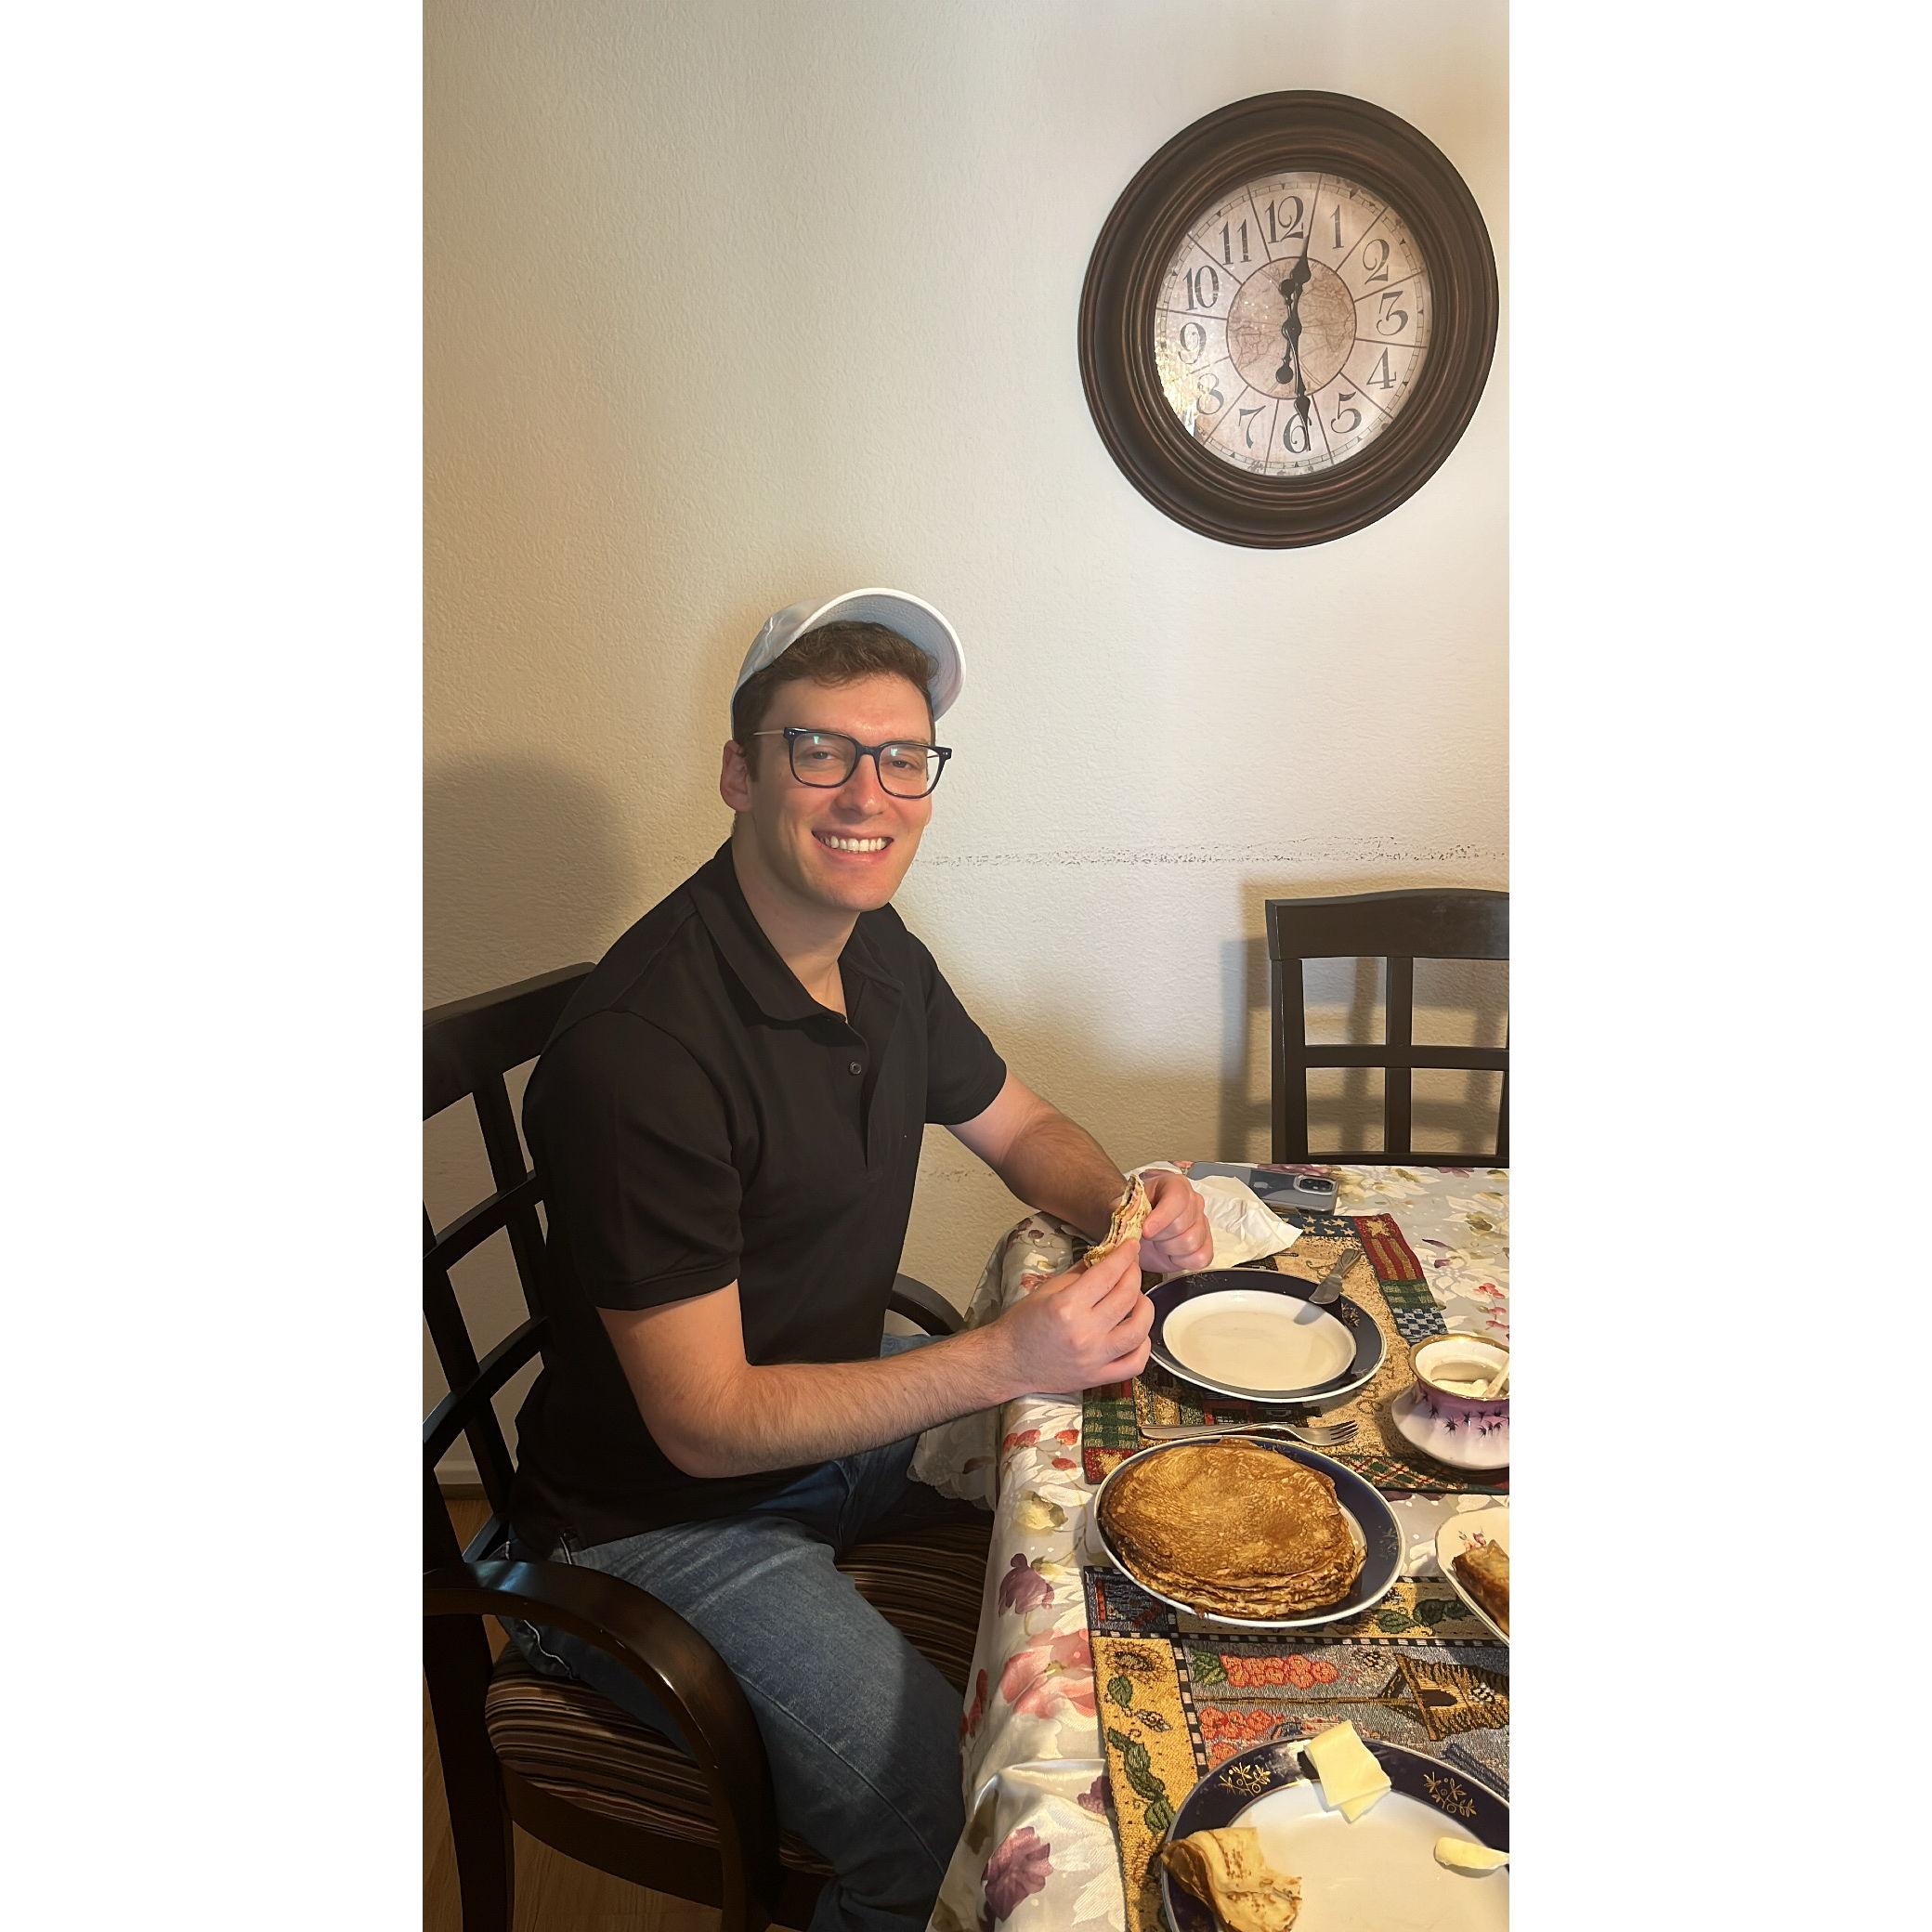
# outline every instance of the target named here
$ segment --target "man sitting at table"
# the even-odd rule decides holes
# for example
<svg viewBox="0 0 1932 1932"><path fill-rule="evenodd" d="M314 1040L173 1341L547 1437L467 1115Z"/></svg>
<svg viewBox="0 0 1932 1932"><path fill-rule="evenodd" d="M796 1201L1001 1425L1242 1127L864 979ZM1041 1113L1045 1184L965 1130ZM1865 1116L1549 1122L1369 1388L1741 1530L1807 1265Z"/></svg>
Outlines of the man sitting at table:
<svg viewBox="0 0 1932 1932"><path fill-rule="evenodd" d="M962 656L950 624L920 599L873 590L781 610L763 626L738 674L719 788L735 816L726 844L616 942L568 1004L530 1078L524 1118L548 1200L551 1341L521 1418L514 1549L590 1566L642 1586L697 1625L745 1686L771 1760L779 1818L835 1867L811 1930L923 1926L962 1825L957 1692L832 1565L835 1549L963 1509L908 1474L915 1440L928 1427L1030 1393L1071 1391L1132 1376L1145 1364L1151 1315L1138 1273L1204 1266L1212 1247L1198 1195L1180 1174L1153 1173L1144 1235L1090 1269L1051 1277L986 1326L948 1338L881 1337L887 1299L906 1236L924 1125L944 1124L1023 1200L1098 1236L1125 1182L1097 1142L1015 1077L889 902L916 854L948 752L933 745L935 723L960 693ZM566 1634L522 1625L517 1636L537 1668L575 1673L667 1733L675 1728L625 1670ZM639 752L646 779L670 780L679 753L662 738Z"/></svg>

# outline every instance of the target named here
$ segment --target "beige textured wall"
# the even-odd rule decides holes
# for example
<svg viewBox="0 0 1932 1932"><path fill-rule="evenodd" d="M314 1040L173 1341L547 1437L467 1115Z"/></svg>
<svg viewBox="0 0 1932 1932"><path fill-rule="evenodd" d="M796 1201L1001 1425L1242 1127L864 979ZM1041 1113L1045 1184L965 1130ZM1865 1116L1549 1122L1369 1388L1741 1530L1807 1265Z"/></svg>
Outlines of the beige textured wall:
<svg viewBox="0 0 1932 1932"><path fill-rule="evenodd" d="M1420 883L1506 884L1507 9L1495 0L1221 0L1208 8L1070 0L642 5L642 0L429 0L427 10L425 999L439 1001L597 953L717 845L729 819L714 790L730 675L762 617L792 597L885 582L936 602L965 640L969 684L944 730L957 755L899 906L1014 1067L1128 1162L1179 1154L1266 1154L1266 896ZM1416 498L1366 531L1312 550L1260 553L1209 542L1160 517L1114 468L1084 407L1074 335L1080 285L1098 228L1138 165L1182 125L1231 99L1297 85L1362 94L1414 122L1455 162L1485 215L1504 276L1506 327L1486 394L1458 450ZM930 1136L905 1266L960 1299L1012 1208L998 1183L938 1129ZM439 1218L485 1183L452 1122L426 1136L426 1197ZM463 1280L483 1332L504 1326L512 1305L504 1264L485 1253ZM1439 1037L1493 1036L1495 990L1456 984ZM1354 968L1324 983L1337 1022L1373 995Z"/></svg>

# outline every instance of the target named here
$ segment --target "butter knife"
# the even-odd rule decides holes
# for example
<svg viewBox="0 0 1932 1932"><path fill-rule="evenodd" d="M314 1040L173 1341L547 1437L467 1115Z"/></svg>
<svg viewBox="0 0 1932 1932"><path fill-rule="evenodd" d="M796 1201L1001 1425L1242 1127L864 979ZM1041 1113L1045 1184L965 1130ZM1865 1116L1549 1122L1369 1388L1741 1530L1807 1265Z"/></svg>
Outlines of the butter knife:
<svg viewBox="0 0 1932 1932"><path fill-rule="evenodd" d="M1343 1283L1361 1253L1359 1247L1350 1247L1345 1248L1306 1299L1310 1304L1326 1307L1341 1298Z"/></svg>

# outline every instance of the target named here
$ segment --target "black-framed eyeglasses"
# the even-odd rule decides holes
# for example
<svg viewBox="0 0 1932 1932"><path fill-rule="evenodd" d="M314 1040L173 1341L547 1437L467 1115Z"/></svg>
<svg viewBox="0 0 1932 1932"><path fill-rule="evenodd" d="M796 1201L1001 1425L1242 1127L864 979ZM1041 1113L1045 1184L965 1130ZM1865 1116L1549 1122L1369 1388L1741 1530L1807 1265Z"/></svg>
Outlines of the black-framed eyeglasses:
<svg viewBox="0 0 1932 1932"><path fill-rule="evenodd" d="M877 745L864 745L846 734L808 727L792 726L754 731L750 736L781 736L788 741L792 773L802 783L829 790L842 786L850 778L861 754L872 757L881 789L891 795L907 799L921 798L934 790L952 749L916 741L889 741Z"/></svg>

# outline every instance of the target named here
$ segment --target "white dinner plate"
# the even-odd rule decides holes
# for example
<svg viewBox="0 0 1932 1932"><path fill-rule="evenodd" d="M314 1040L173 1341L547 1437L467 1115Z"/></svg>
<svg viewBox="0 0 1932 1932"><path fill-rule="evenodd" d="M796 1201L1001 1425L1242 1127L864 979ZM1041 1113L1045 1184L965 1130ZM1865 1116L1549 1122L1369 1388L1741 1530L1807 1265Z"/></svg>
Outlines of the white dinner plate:
<svg viewBox="0 0 1932 1932"><path fill-rule="evenodd" d="M1453 1568L1453 1559L1485 1541L1509 1551L1509 1508L1505 1505L1456 1514L1442 1524L1434 1542L1437 1561L1443 1577L1474 1615L1507 1644L1509 1638L1466 1588Z"/></svg>
<svg viewBox="0 0 1932 1932"><path fill-rule="evenodd" d="M1182 1369L1212 1385L1299 1390L1327 1383L1351 1363L1355 1353L1355 1338L1346 1326L1321 1308L1273 1293L1237 1288L1204 1296L1175 1310L1165 1324L1165 1348Z"/></svg>
<svg viewBox="0 0 1932 1932"><path fill-rule="evenodd" d="M1171 1374L1197 1388L1251 1402L1316 1407L1330 1405L1369 1382L1383 1362L1385 1346L1380 1329L1367 1311L1345 1296L1321 1308L1309 1301L1316 1284L1267 1270L1224 1269L1170 1277L1148 1292L1155 1314L1149 1337L1150 1355Z"/></svg>
<svg viewBox="0 0 1932 1932"><path fill-rule="evenodd" d="M1508 1869L1479 1874L1446 1869L1434 1860L1435 1841L1447 1835L1508 1849L1508 1806L1500 1796L1454 1765L1404 1747L1364 1740L1394 1787L1353 1824L1324 1804L1317 1782L1300 1774L1294 1743L1260 1745L1209 1773L1181 1806L1169 1835L1236 1825L1259 1830L1262 1855L1273 1867L1299 1880L1301 1903L1294 1932L1508 1932ZM1181 1932L1214 1932L1214 1914L1162 1869L1161 1883L1170 1924Z"/></svg>

